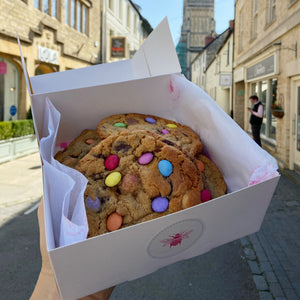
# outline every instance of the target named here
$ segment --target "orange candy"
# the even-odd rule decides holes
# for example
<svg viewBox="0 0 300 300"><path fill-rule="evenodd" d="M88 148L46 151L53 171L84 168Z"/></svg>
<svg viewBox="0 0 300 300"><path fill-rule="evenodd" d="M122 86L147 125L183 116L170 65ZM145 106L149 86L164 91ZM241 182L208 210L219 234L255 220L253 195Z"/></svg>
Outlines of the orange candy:
<svg viewBox="0 0 300 300"><path fill-rule="evenodd" d="M106 221L106 226L109 231L114 231L120 228L122 224L123 220L123 218L122 216L115 212L111 214L110 214Z"/></svg>
<svg viewBox="0 0 300 300"><path fill-rule="evenodd" d="M203 172L205 168L205 167L202 161L198 160L197 161L197 167L200 172Z"/></svg>

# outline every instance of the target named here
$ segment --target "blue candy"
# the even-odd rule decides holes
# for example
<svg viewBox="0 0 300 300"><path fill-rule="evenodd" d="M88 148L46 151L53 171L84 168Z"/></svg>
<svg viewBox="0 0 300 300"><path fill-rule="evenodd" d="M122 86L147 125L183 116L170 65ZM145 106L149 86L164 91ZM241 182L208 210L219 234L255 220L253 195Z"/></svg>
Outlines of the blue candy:
<svg viewBox="0 0 300 300"><path fill-rule="evenodd" d="M163 212L168 208L169 204L169 202L167 198L161 197L157 197L153 199L151 206L152 206L152 210L156 212Z"/></svg>
<svg viewBox="0 0 300 300"><path fill-rule="evenodd" d="M171 175L173 171L173 167L171 163L167 160L161 160L158 164L158 168L161 174L165 177L167 177Z"/></svg>
<svg viewBox="0 0 300 300"><path fill-rule="evenodd" d="M145 121L151 124L155 124L156 122L156 120L150 117L147 117L146 116Z"/></svg>

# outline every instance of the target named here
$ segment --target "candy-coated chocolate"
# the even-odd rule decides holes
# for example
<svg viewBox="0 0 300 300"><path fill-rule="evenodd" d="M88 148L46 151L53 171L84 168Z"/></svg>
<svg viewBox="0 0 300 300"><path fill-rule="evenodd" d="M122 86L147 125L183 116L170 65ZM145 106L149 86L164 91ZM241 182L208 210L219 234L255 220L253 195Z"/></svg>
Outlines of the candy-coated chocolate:
<svg viewBox="0 0 300 300"><path fill-rule="evenodd" d="M122 128L126 128L128 126L124 123L118 122L119 123L115 123L113 126Z"/></svg>
<svg viewBox="0 0 300 300"><path fill-rule="evenodd" d="M169 203L169 202L167 198L163 197L157 197L153 199L151 204L152 208L153 211L158 212L163 212L168 209Z"/></svg>
<svg viewBox="0 0 300 300"><path fill-rule="evenodd" d="M155 124L156 122L156 120L150 117L147 117L146 116L145 121L151 124Z"/></svg>
<svg viewBox="0 0 300 300"><path fill-rule="evenodd" d="M169 130L163 129L160 131L164 134L169 134L171 132L167 131Z"/></svg>
<svg viewBox="0 0 300 300"><path fill-rule="evenodd" d="M171 163L167 160L161 160L158 164L158 168L161 174L165 177L167 177L171 175L173 171L173 167Z"/></svg>
<svg viewBox="0 0 300 300"><path fill-rule="evenodd" d="M113 170L117 167L119 163L119 159L117 155L113 154L111 155L109 155L106 159L104 163L105 166L107 170Z"/></svg>
<svg viewBox="0 0 300 300"><path fill-rule="evenodd" d="M150 152L146 152L148 153L144 153L143 156L142 154L138 160L139 164L144 165L145 165L151 162L153 158L153 153Z"/></svg>
<svg viewBox="0 0 300 300"><path fill-rule="evenodd" d="M96 198L94 201L92 198L88 197L86 200L86 204L89 209L97 212L100 210L100 201L96 196Z"/></svg>
<svg viewBox="0 0 300 300"><path fill-rule="evenodd" d="M167 124L166 126L170 128L177 128L177 125L175 124Z"/></svg>
<svg viewBox="0 0 300 300"><path fill-rule="evenodd" d="M123 217L119 214L115 212L111 214L110 214L107 219L106 222L106 226L109 231L114 231L120 228L123 222Z"/></svg>
<svg viewBox="0 0 300 300"><path fill-rule="evenodd" d="M96 141L93 139L88 139L84 142L89 145L90 145Z"/></svg>
<svg viewBox="0 0 300 300"><path fill-rule="evenodd" d="M200 172L203 172L205 168L205 167L202 161L198 160L197 161L197 167Z"/></svg>
<svg viewBox="0 0 300 300"><path fill-rule="evenodd" d="M201 200L202 202L206 202L212 199L211 196L211 194L209 190L205 189L201 192Z"/></svg>
<svg viewBox="0 0 300 300"><path fill-rule="evenodd" d="M121 180L121 173L119 172L113 172L111 173L106 177L105 182L106 186L111 187L113 187L117 185Z"/></svg>

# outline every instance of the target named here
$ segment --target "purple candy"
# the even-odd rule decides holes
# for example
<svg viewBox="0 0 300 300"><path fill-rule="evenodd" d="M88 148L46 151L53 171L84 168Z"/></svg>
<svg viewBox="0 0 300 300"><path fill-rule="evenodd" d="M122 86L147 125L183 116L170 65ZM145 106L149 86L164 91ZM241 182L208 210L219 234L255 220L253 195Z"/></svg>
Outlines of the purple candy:
<svg viewBox="0 0 300 300"><path fill-rule="evenodd" d="M168 208L169 204L169 202L167 198L161 197L157 197L153 199L152 204L152 210L156 212L163 212Z"/></svg>
<svg viewBox="0 0 300 300"><path fill-rule="evenodd" d="M96 200L94 200L89 197L86 200L86 204L89 209L95 211L99 211L100 209L100 201L96 196Z"/></svg>
<svg viewBox="0 0 300 300"><path fill-rule="evenodd" d="M169 130L163 129L160 131L164 134L169 134L171 132L167 131Z"/></svg>
<svg viewBox="0 0 300 300"><path fill-rule="evenodd" d="M139 164L144 165L145 165L151 162L153 158L153 154L150 152L146 152L148 153L144 153L143 156L142 154L138 160Z"/></svg>
<svg viewBox="0 0 300 300"><path fill-rule="evenodd" d="M147 117L146 116L145 121L151 124L155 124L156 122L156 120L150 117Z"/></svg>

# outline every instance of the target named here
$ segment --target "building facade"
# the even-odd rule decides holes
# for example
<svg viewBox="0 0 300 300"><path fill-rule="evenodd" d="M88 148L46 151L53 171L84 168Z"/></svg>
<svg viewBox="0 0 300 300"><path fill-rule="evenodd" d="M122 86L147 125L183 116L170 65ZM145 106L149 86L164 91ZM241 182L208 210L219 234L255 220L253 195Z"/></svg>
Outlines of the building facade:
<svg viewBox="0 0 300 300"><path fill-rule="evenodd" d="M0 121L4 121L20 119L25 119L30 107L30 99L27 91L21 63L20 52L16 36L16 31L19 37L29 76L33 76L53 72L85 67L96 64L118 60L131 57L138 48L152 28L147 21L141 15L139 11L130 0L0 0ZM123 40L125 45L121 50Z"/></svg>
<svg viewBox="0 0 300 300"><path fill-rule="evenodd" d="M235 22L233 80L233 101L234 119L243 129L250 133L248 106L250 106L249 95L256 94L264 105L264 117L261 131L263 146L266 150L276 157L280 167L300 170L300 54L299 50L300 32L300 0L284 0L280 1L270 0L236 0L235 5ZM284 117L274 117L273 106L280 106L284 112Z"/></svg>
<svg viewBox="0 0 300 300"><path fill-rule="evenodd" d="M230 27L216 38L212 40L207 40L208 44L203 49L196 57L191 64L191 80L197 85L207 92L227 114L232 114L232 73L233 51L233 21L230 22Z"/></svg>
<svg viewBox="0 0 300 300"><path fill-rule="evenodd" d="M191 75L190 67L191 63L197 55L205 45L205 38L208 36L216 36L215 31L214 8L214 0L184 0L183 7L183 21L181 31L181 35L179 43L186 44L186 76L189 80Z"/></svg>
<svg viewBox="0 0 300 300"><path fill-rule="evenodd" d="M58 0L45 1L31 0L5 0L0 2L0 85L0 122L15 119L24 119L30 107L30 100L26 88L23 72L21 67L20 52L16 37L16 31L19 36L29 76L89 66L100 62L100 1Z"/></svg>
<svg viewBox="0 0 300 300"><path fill-rule="evenodd" d="M141 8L129 0L104 0L102 3L102 34L101 32L102 40L102 55L101 60L103 63L116 61L122 59L127 59L131 58L152 30L152 28L145 18L143 18L140 12Z"/></svg>

